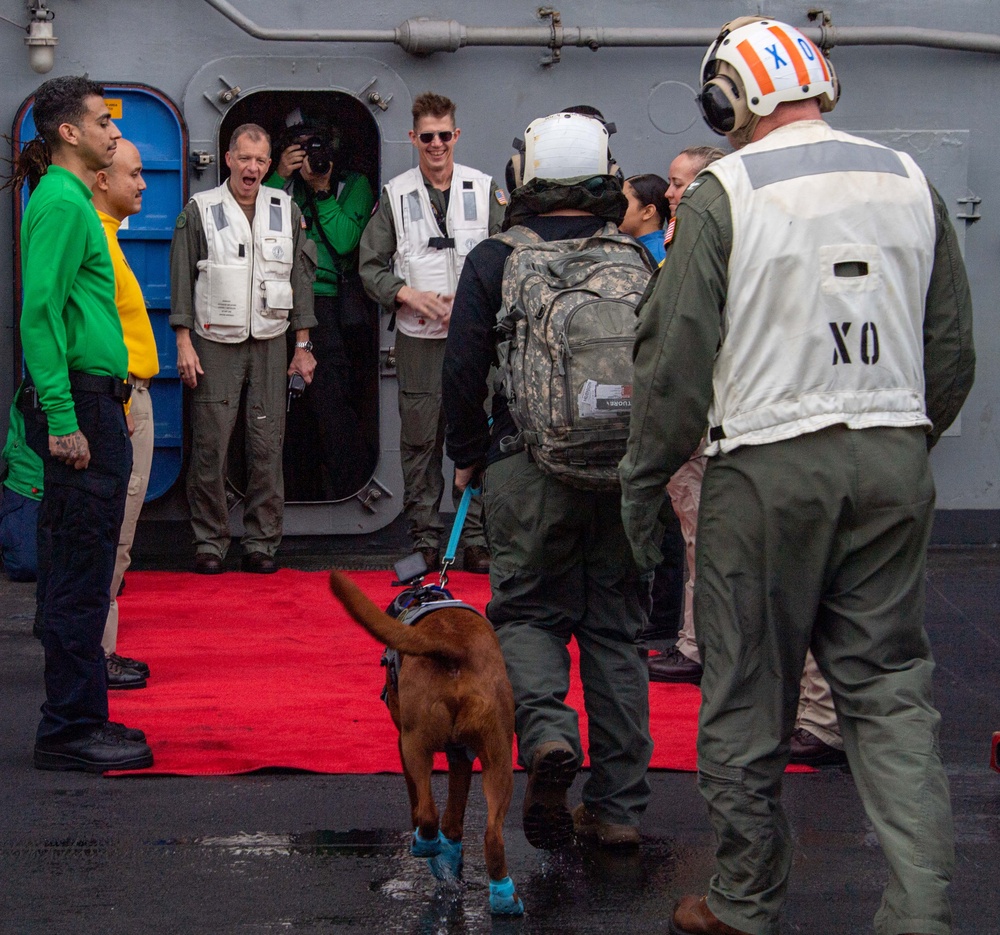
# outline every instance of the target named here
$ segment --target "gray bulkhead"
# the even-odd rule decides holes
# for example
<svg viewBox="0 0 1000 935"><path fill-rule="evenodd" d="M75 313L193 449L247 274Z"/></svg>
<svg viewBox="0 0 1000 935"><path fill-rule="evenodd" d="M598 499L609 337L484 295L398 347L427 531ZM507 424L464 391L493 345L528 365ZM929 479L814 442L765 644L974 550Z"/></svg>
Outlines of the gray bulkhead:
<svg viewBox="0 0 1000 935"><path fill-rule="evenodd" d="M375 185L416 164L407 136L412 98L428 89L456 100L462 134L455 157L502 180L511 142L532 118L572 104L592 103L617 125L611 148L626 173L665 172L675 153L687 146L720 141L702 123L693 99L703 49L722 23L738 15L763 12L820 35L806 5L789 2L573 2L542 18L535 4L445 0L430 7L392 0L376 6L279 0L174 0L170 3L49 0L55 63L49 76L87 72L100 82L138 82L155 88L179 107L189 133L191 194L219 183L222 147L235 118L251 120L256 102L279 109L301 92L342 103L373 138L369 176ZM1000 148L1000 9L990 0L973 0L945 6L925 0L896 4L831 0L824 32L844 89L830 124L910 152L947 200L964 248L976 307L977 381L960 417L932 455L938 491L937 542L992 543L1000 542L1000 446L993 414L1000 413L1000 330L996 326L1000 245L1000 181L993 165ZM377 427L380 455L371 484L342 502L288 505L286 535L362 533L386 526L402 509L395 380L388 353L393 337L381 319ZM22 30L40 0L7 4L0 27L0 118L9 133L18 110L45 76L32 72ZM0 431L4 432L18 368L14 288L0 290ZM184 516L180 485L144 510L146 521ZM12 200L0 204L0 240L14 243ZM0 280L15 282L15 252L0 251ZM342 30L351 41L312 41ZM173 358L173 347L160 348L161 362Z"/></svg>

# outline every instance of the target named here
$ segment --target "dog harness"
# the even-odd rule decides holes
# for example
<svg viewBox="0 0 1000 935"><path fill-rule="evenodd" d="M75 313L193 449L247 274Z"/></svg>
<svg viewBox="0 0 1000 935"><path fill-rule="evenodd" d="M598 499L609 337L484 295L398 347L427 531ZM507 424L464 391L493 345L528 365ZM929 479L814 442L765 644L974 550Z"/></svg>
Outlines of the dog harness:
<svg viewBox="0 0 1000 935"><path fill-rule="evenodd" d="M467 603L453 598L448 590L432 586L431 587L409 588L397 595L387 611L405 625L410 626L429 614L448 608L459 608L471 611L477 615L483 616L478 610ZM387 669L387 681L398 691L399 670L401 662L400 652L387 646L379 663ZM457 744L448 744L444 750L449 760L464 756L471 762L476 758L475 752L465 745ZM381 700L388 705L388 685L384 685L381 694Z"/></svg>

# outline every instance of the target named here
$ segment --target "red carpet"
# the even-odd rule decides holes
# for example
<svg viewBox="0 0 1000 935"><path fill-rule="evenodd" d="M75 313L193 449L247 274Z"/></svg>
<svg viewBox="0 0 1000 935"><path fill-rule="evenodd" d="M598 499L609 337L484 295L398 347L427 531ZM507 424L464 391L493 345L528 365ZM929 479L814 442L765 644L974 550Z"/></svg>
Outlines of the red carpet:
<svg viewBox="0 0 1000 935"><path fill-rule="evenodd" d="M326 573L283 570L269 577L233 572L211 577L185 573L130 572L119 604L121 621L118 652L147 661L153 671L147 689L110 692L111 718L145 730L156 760L153 768L141 774L213 775L242 773L265 767L286 767L326 773L400 772L395 729L379 696L384 678L379 644L347 616L328 590ZM655 745L652 767L690 771L696 768L695 738L700 691L692 685L650 685L651 724ZM449 582L453 595L483 610L489 598L488 577L454 572ZM350 573L377 605L385 608L395 595L390 571ZM586 725L573 642L574 671L569 702L580 712L581 732L585 736ZM438 766L447 767L442 753Z"/></svg>

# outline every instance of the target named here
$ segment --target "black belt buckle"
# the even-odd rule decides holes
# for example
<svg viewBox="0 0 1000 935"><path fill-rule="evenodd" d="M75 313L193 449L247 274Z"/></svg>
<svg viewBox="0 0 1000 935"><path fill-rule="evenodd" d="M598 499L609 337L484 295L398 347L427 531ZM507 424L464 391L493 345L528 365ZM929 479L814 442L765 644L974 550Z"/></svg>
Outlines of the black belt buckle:
<svg viewBox="0 0 1000 935"><path fill-rule="evenodd" d="M132 389L131 385L114 377L77 371L69 371L69 379L71 390L79 392L89 392L112 396L123 403L127 403L131 396Z"/></svg>

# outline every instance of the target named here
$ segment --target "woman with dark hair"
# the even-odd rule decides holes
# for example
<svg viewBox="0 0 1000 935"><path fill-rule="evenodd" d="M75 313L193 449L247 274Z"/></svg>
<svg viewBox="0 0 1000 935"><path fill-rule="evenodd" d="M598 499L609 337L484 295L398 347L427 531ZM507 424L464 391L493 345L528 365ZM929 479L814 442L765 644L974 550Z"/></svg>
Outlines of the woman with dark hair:
<svg viewBox="0 0 1000 935"><path fill-rule="evenodd" d="M619 229L637 240L647 248L657 263L662 262L665 256L663 228L664 221L670 217L670 207L665 195L668 183L658 175L652 174L632 176L624 181L623 190L628 202L628 209Z"/></svg>

